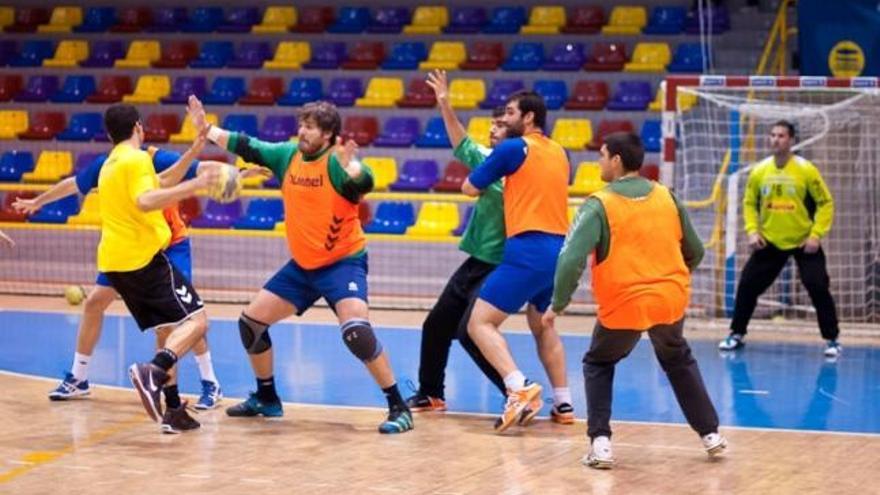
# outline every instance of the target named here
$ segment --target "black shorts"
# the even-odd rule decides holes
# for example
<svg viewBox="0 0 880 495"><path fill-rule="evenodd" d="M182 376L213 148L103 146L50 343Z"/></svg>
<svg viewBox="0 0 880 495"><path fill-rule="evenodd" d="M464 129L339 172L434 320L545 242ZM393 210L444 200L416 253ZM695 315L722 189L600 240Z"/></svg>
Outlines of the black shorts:
<svg viewBox="0 0 880 495"><path fill-rule="evenodd" d="M203 303L189 281L169 260L164 252L158 252L147 265L138 270L126 272L105 272L112 286L120 295L142 331L167 326L174 326L186 320L194 314L204 310Z"/></svg>

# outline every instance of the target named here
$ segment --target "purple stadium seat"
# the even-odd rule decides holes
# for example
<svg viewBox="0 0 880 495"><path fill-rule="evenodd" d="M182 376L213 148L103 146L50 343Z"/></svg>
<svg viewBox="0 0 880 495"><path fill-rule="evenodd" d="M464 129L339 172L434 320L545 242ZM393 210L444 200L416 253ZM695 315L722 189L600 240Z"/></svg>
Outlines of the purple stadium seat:
<svg viewBox="0 0 880 495"><path fill-rule="evenodd" d="M468 225L473 215L473 211L474 209L473 205L469 205L459 225L452 233L455 236L462 236Z"/></svg>
<svg viewBox="0 0 880 495"><path fill-rule="evenodd" d="M75 162L73 173L75 174L88 167L95 161L100 157L103 161L108 156L104 153L85 152L79 154Z"/></svg>
<svg viewBox="0 0 880 495"><path fill-rule="evenodd" d="M304 69L337 69L345 58L346 47L344 42L319 42L312 44L311 51L311 60L303 65Z"/></svg>
<svg viewBox="0 0 880 495"><path fill-rule="evenodd" d="M574 43L565 42L555 45L550 55L549 59L544 62L543 66L543 70L552 71L579 71L585 62L584 47L583 43Z"/></svg>
<svg viewBox="0 0 880 495"><path fill-rule="evenodd" d="M10 39L0 40L0 66L5 66L17 54L17 45L15 41Z"/></svg>
<svg viewBox="0 0 880 495"><path fill-rule="evenodd" d="M125 56L125 48L122 41L117 40L109 41L98 40L91 42L90 53L88 58L78 64L82 67L89 68L106 68L113 67L116 60Z"/></svg>
<svg viewBox="0 0 880 495"><path fill-rule="evenodd" d="M729 11L724 6L718 5L714 5L711 10L707 8L703 10L703 26L707 26L711 25L711 30L713 34L720 34L730 30L731 26ZM685 19L685 32L688 34L700 34L700 24L701 24L697 10L692 10L687 15Z"/></svg>
<svg viewBox="0 0 880 495"><path fill-rule="evenodd" d="M518 91L525 90L525 85L521 80L507 79L498 79L493 82L484 101L479 104L480 108L485 109L493 109L496 107L505 105L507 98Z"/></svg>
<svg viewBox="0 0 880 495"><path fill-rule="evenodd" d="M57 76L31 76L28 81L25 87L13 100L17 102L46 102L59 88L59 80Z"/></svg>
<svg viewBox="0 0 880 495"><path fill-rule="evenodd" d="M234 7L229 10L224 21L217 26L216 30L219 32L250 32L253 25L260 23L260 12L258 7Z"/></svg>
<svg viewBox="0 0 880 495"><path fill-rule="evenodd" d="M169 95L161 99L162 104L186 104L190 95L194 95L201 99L207 92L207 83L205 77L178 77L174 82L171 92Z"/></svg>
<svg viewBox="0 0 880 495"><path fill-rule="evenodd" d="M148 27L147 31L154 32L175 32L180 30L187 20L187 11L185 7L157 7L153 13L153 23Z"/></svg>
<svg viewBox="0 0 880 495"><path fill-rule="evenodd" d="M201 216L192 220L191 225L196 228L230 228L242 215L242 204L240 199L227 204L221 204L209 199Z"/></svg>
<svg viewBox="0 0 880 495"><path fill-rule="evenodd" d="M181 31L186 32L191 32L206 33L215 31L217 27L223 20L223 10L219 7L197 7L190 12L188 20L181 26Z"/></svg>
<svg viewBox="0 0 880 495"><path fill-rule="evenodd" d="M420 124L418 118L414 117L390 117L385 123L382 133L377 137L373 143L374 146L387 147L408 147L412 146L418 137L420 132Z"/></svg>
<svg viewBox="0 0 880 495"><path fill-rule="evenodd" d="M607 110L630 111L642 111L646 110L652 99L652 95L650 82L646 81L636 81L631 80L618 82L616 89L606 107Z"/></svg>
<svg viewBox="0 0 880 495"><path fill-rule="evenodd" d="M449 24L442 30L446 33L452 34L471 33L477 33L484 27L487 21L487 14L485 8L481 7L455 7L453 9Z"/></svg>
<svg viewBox="0 0 880 495"><path fill-rule="evenodd" d="M272 48L268 42L243 42L240 46L233 59L228 62L227 66L230 68L238 68L257 69L262 67L265 61L272 58Z"/></svg>
<svg viewBox="0 0 880 495"><path fill-rule="evenodd" d="M405 7L377 7L374 11L366 30L371 33L400 33L405 25L409 24L411 16L409 9Z"/></svg>
<svg viewBox="0 0 880 495"><path fill-rule="evenodd" d="M360 78L337 78L330 81L329 87L326 95L328 100L341 107L350 107L354 105L356 99L362 97L364 89L363 84Z"/></svg>
<svg viewBox="0 0 880 495"><path fill-rule="evenodd" d="M390 185L391 191L428 191L437 182L439 173L439 168L435 160L407 160L404 164L397 181Z"/></svg>
<svg viewBox="0 0 880 495"><path fill-rule="evenodd" d="M260 140L271 142L277 142L288 141L292 135L296 135L298 126L296 117L286 115L282 116L278 115L270 115L265 118L258 134Z"/></svg>

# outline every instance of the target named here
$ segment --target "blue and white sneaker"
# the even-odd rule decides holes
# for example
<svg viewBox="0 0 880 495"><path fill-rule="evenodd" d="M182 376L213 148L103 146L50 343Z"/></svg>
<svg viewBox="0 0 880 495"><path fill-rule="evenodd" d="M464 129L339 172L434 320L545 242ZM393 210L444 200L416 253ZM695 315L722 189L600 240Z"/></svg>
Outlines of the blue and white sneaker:
<svg viewBox="0 0 880 495"><path fill-rule="evenodd" d="M841 345L835 340L828 340L825 349L823 353L825 357L831 360L836 359L841 355L842 349Z"/></svg>
<svg viewBox="0 0 880 495"><path fill-rule="evenodd" d="M198 410L209 410L218 407L223 397L219 383L206 380L201 380L202 392L197 404L193 407Z"/></svg>
<svg viewBox="0 0 880 495"><path fill-rule="evenodd" d="M56 389L52 390L48 395L50 400L55 401L61 401L80 398L84 398L90 394L90 390L88 380L84 380L80 381L75 379L72 373L67 372L63 380Z"/></svg>
<svg viewBox="0 0 880 495"><path fill-rule="evenodd" d="M383 434L394 434L401 433L414 429L414 424L412 415L409 409L404 409L392 408L389 412L387 419L378 426L378 431Z"/></svg>
<svg viewBox="0 0 880 495"><path fill-rule="evenodd" d="M731 351L735 350L740 349L745 346L744 339L744 335L739 334L735 333L732 333L727 337L718 343L718 349L721 351Z"/></svg>

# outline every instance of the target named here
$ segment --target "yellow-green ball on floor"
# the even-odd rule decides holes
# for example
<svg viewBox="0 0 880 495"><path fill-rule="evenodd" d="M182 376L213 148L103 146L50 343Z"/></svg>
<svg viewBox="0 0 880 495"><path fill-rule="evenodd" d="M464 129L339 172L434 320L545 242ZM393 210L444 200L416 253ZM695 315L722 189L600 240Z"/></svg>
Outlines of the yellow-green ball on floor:
<svg viewBox="0 0 880 495"><path fill-rule="evenodd" d="M75 306L80 304L86 297L86 293L85 289L81 286L66 286L64 293L65 298L69 304Z"/></svg>

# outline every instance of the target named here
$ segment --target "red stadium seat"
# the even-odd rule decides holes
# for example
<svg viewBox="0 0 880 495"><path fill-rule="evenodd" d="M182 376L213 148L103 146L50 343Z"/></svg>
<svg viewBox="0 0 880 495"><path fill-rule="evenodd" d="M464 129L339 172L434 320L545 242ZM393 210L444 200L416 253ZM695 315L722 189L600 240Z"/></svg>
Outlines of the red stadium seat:
<svg viewBox="0 0 880 495"><path fill-rule="evenodd" d="M183 41L173 41L164 46L159 60L152 62L152 66L158 68L184 68L188 66L189 62L198 56L199 50L197 42L189 40Z"/></svg>
<svg viewBox="0 0 880 495"><path fill-rule="evenodd" d="M300 8L299 13L298 21L296 25L290 28L290 31L301 33L323 33L334 20L334 11L332 6L326 6L322 7L316 6L305 6Z"/></svg>
<svg viewBox="0 0 880 495"><path fill-rule="evenodd" d="M86 98L86 101L90 103L113 103L120 102L124 96L133 92L133 83L129 76L115 76L104 76L100 79L97 90L91 95Z"/></svg>
<svg viewBox="0 0 880 495"><path fill-rule="evenodd" d="M23 79L21 75L15 74L9 74L5 75L0 75L0 102L11 100L23 87Z"/></svg>
<svg viewBox="0 0 880 495"><path fill-rule="evenodd" d="M562 33L571 34L594 34L599 32L605 23L605 15L602 6L579 6L573 8L568 18L568 22L561 30Z"/></svg>
<svg viewBox="0 0 880 495"><path fill-rule="evenodd" d="M349 53L347 58L342 64L342 68L348 70L376 70L385 58L385 50L383 42L372 42L360 41L355 44Z"/></svg>
<svg viewBox="0 0 880 495"><path fill-rule="evenodd" d="M423 78L417 78L410 81L403 98L397 101L397 106L403 108L433 108L436 104L436 97L433 90Z"/></svg>
<svg viewBox="0 0 880 495"><path fill-rule="evenodd" d="M345 139L352 139L360 146L368 146L376 137L379 130L379 126L377 118L372 116L350 116L345 119L343 124L342 135Z"/></svg>
<svg viewBox="0 0 880 495"><path fill-rule="evenodd" d="M362 201L359 203L358 214L359 218L362 227L370 223L372 219L372 214L371 209L369 205L366 201Z"/></svg>
<svg viewBox="0 0 880 495"><path fill-rule="evenodd" d="M599 110L604 109L609 96L608 84L604 81L587 80L577 81L568 101L565 102L565 110Z"/></svg>
<svg viewBox="0 0 880 495"><path fill-rule="evenodd" d="M247 94L238 100L238 103L244 105L273 105L284 92L284 84L282 78L278 77L257 77L252 80Z"/></svg>
<svg viewBox="0 0 880 495"><path fill-rule="evenodd" d="M448 192L457 193L461 191L461 185L468 176L470 172L469 168L460 162L456 161L450 161L447 165L443 175L439 181L434 185L432 189L439 192Z"/></svg>
<svg viewBox="0 0 880 495"><path fill-rule="evenodd" d="M11 222L24 222L27 218L27 214L19 213L11 206L18 198L29 199L36 197L38 193L31 191L11 191L6 193L5 198L0 209L0 221Z"/></svg>
<svg viewBox="0 0 880 495"><path fill-rule="evenodd" d="M151 114L147 119L144 128L145 141L150 142L168 142L171 135L179 132L181 125L179 115L172 113L159 113Z"/></svg>
<svg viewBox="0 0 880 495"><path fill-rule="evenodd" d="M604 143L604 138L609 134L616 132L635 132L635 128L631 122L627 120L602 120L599 125L597 130L594 135L594 140L590 143L588 143L587 148L591 150L599 150Z"/></svg>
<svg viewBox="0 0 880 495"><path fill-rule="evenodd" d="M626 63L627 59L626 46L622 43L617 43L597 42L592 45L590 52L584 67L588 70L597 71L621 71Z"/></svg>
<svg viewBox="0 0 880 495"><path fill-rule="evenodd" d="M152 12L150 8L146 7L126 7L119 10L117 14L117 24L110 27L109 31L114 32L137 32L141 31L152 23Z"/></svg>
<svg viewBox="0 0 880 495"><path fill-rule="evenodd" d="M188 226L193 220L201 215L201 206L198 199L195 197L190 197L183 200L179 203L179 212L184 223Z"/></svg>
<svg viewBox="0 0 880 495"><path fill-rule="evenodd" d="M496 70L500 66L504 59L504 50L501 42L476 42L468 53L466 60L459 65L462 70Z"/></svg>
<svg viewBox="0 0 880 495"><path fill-rule="evenodd" d="M639 175L645 178L650 180L659 181L660 175L659 166L656 164L650 163L652 164L643 164L639 171Z"/></svg>
<svg viewBox="0 0 880 495"><path fill-rule="evenodd" d="M50 140L66 128L66 120L64 112L38 112L32 116L28 129L18 135L19 139L30 140Z"/></svg>

